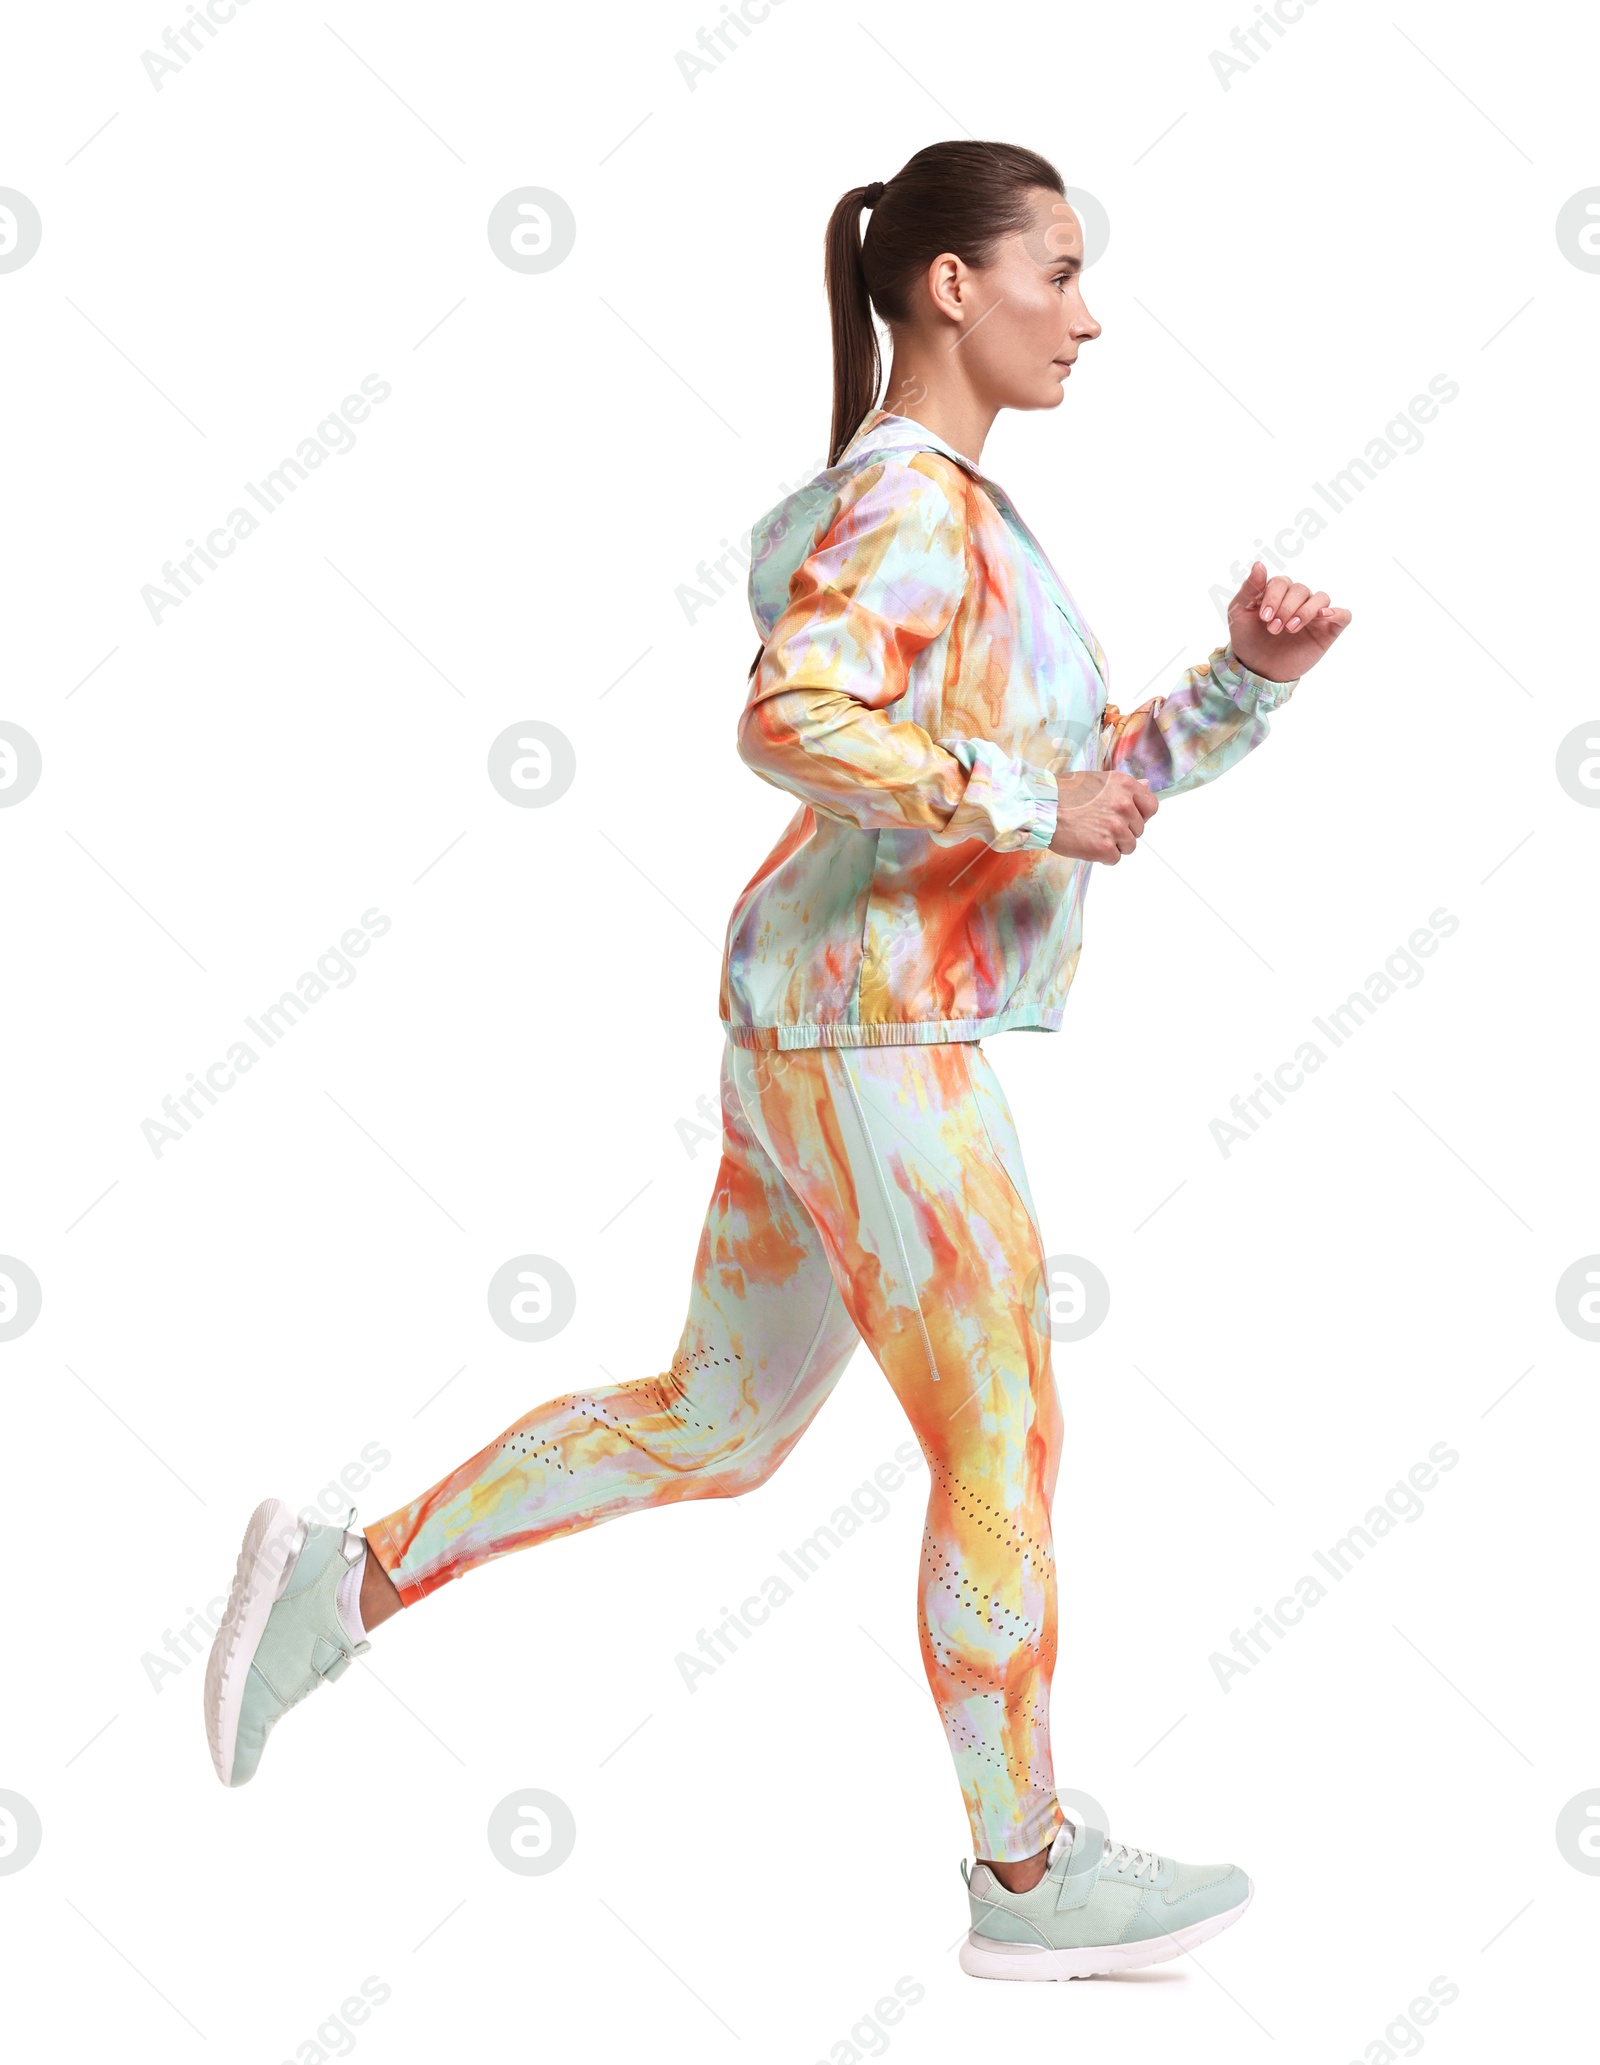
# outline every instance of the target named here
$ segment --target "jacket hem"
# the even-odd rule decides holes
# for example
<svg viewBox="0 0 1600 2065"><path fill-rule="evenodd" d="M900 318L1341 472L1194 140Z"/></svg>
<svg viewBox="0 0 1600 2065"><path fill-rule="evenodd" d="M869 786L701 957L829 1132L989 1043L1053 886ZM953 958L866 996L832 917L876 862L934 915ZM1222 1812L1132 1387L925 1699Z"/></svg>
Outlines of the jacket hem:
<svg viewBox="0 0 1600 2065"><path fill-rule="evenodd" d="M767 1026L745 1024L725 1019L720 1021L731 1045L752 1049L785 1050L826 1047L931 1044L975 1040L1009 1029L1059 1030L1064 1013L1061 1006L1049 1011L1030 1004L992 1017L929 1021L816 1021Z"/></svg>

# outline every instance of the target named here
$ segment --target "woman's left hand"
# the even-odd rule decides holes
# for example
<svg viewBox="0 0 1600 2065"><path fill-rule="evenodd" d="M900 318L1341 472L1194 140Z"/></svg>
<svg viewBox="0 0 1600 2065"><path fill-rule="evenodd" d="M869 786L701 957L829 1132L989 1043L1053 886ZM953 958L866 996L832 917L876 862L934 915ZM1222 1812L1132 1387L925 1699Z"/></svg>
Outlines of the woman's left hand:
<svg viewBox="0 0 1600 2065"><path fill-rule="evenodd" d="M1311 669L1353 619L1350 610L1330 608L1328 595L1280 574L1269 579L1264 563L1257 559L1228 608L1231 649L1245 666L1271 680L1294 680Z"/></svg>

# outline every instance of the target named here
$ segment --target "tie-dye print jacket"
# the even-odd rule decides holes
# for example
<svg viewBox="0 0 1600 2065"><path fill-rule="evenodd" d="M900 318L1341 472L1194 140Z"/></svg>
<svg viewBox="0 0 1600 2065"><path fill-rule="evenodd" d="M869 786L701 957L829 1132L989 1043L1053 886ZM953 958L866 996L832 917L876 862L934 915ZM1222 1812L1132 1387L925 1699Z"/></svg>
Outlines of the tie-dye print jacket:
<svg viewBox="0 0 1600 2065"><path fill-rule="evenodd" d="M1262 678L1221 646L1172 689L1124 716L1108 702L1105 654L1002 489L920 423L879 410L869 415L838 464L783 501L754 528L749 594L764 646L737 731L740 758L803 805L738 900L728 926L719 1015L736 1045L780 1048L969 1040L1008 1028L1058 1028L1078 958L1088 864L1052 854L1059 773L1100 768L1124 769L1164 795L1193 789L1231 767L1267 735L1267 717L1297 685Z"/></svg>

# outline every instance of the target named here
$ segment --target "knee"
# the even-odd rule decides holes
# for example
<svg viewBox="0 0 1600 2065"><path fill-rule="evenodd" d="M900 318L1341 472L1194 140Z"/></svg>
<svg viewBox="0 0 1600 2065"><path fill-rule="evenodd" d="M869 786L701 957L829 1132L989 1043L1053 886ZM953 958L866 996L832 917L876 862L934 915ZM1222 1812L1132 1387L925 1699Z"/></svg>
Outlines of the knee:
<svg viewBox="0 0 1600 2065"><path fill-rule="evenodd" d="M780 1440L758 1415L747 1411L702 1415L680 1400L668 1440L659 1451L668 1468L680 1477L684 1498L736 1497L758 1488L770 1478L793 1442Z"/></svg>
<svg viewBox="0 0 1600 2065"><path fill-rule="evenodd" d="M698 1469L699 1484L692 1496L737 1497L760 1488L773 1476L793 1444L776 1441L764 1429L752 1428L731 1447L726 1446L715 1456L708 1456Z"/></svg>

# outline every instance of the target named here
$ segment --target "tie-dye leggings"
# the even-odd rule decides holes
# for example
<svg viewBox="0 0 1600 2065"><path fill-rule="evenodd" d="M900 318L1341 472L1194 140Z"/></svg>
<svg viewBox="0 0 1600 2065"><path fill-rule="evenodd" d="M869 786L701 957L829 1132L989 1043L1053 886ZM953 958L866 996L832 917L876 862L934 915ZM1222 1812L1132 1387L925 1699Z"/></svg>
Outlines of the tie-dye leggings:
<svg viewBox="0 0 1600 2065"><path fill-rule="evenodd" d="M723 1153L699 1246L687 1320L671 1368L640 1381L567 1395L538 1406L421 1497L368 1528L367 1539L407 1605L487 1560L624 1514L685 1499L734 1496L764 1483L796 1445L863 1339L893 1386L927 1459L931 1480L918 1589L922 1658L959 1775L978 1857L1014 1862L1038 1853L1062 1824L1052 1773L1047 1707L1057 1638L1051 1515L1062 1423L1051 1369L1048 1284L1027 1178L1006 1098L978 1043L776 1051L726 1047L722 1071Z"/></svg>

